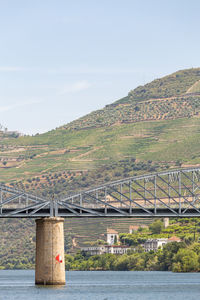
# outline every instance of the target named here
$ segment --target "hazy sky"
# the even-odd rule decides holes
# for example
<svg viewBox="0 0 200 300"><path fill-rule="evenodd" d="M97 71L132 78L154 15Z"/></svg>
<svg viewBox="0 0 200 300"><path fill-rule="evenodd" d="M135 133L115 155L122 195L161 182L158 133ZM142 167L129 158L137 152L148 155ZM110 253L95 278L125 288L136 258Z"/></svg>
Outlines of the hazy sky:
<svg viewBox="0 0 200 300"><path fill-rule="evenodd" d="M18 130L22 132L32 134L49 130L64 124L93 110L98 109L126 95L132 89L153 79L184 68L200 67L200 41L199 37L200 19L200 0L136 0L33 0L0 0L0 123L12 130Z"/></svg>

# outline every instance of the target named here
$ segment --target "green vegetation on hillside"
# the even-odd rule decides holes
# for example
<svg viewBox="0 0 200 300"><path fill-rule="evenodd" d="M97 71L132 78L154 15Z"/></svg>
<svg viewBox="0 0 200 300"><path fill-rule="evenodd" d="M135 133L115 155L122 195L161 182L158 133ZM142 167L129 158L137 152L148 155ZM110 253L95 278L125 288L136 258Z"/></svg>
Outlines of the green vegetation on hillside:
<svg viewBox="0 0 200 300"><path fill-rule="evenodd" d="M35 193L35 190L44 197L51 197L53 196L60 197L67 194L73 194L82 190L88 189L95 186L107 183L112 180L118 180L119 178L136 176L144 172L148 173L157 171L168 166L160 164L152 163L152 161L144 162L136 162L134 157L130 159L125 159L118 162L114 162L111 164L104 165L96 169L82 172L82 171L73 172L67 171L53 173L49 173L45 175L42 175L25 180L14 183L10 183L10 186L13 186L20 190L24 190L30 193Z"/></svg>
<svg viewBox="0 0 200 300"><path fill-rule="evenodd" d="M91 113L79 119L72 122L65 126L66 129L80 130L85 129L92 128L105 127L118 124L129 123L133 123L145 121L162 120L168 120L180 118L191 117L199 114L200 110L200 95L186 96L161 99L149 100L141 102L132 102L124 104L106 106L105 108Z"/></svg>
<svg viewBox="0 0 200 300"><path fill-rule="evenodd" d="M191 117L198 113L200 108L198 92L199 93L200 68L195 69L182 70L159 79L157 79L143 86L140 86L129 92L128 96L121 99L111 104L100 110L95 111L87 115L64 126L67 129L76 129L76 130L89 128L93 128L105 126L110 126L117 123L131 123L151 120L170 119L174 119L182 117Z"/></svg>
<svg viewBox="0 0 200 300"><path fill-rule="evenodd" d="M191 93L200 93L200 80L196 82L188 89L186 94Z"/></svg>
<svg viewBox="0 0 200 300"><path fill-rule="evenodd" d="M128 96L129 96L129 101L134 100L146 100L154 98L166 98L181 95L187 92L187 91L193 84L199 80L200 80L200 68L194 68L196 69L191 69L181 70L176 72L172 74L159 79L157 79L143 86L140 86L130 92Z"/></svg>
<svg viewBox="0 0 200 300"><path fill-rule="evenodd" d="M47 175L53 172L65 171L76 172L85 171L98 168L125 159L134 157L138 161L148 162L150 159L154 162L168 164L172 167L176 167L176 161L185 164L195 164L199 162L200 154L200 134L199 130L200 124L200 117L180 119L167 121L167 120L129 124L118 126L113 126L106 128L99 128L81 131L58 130L34 137L22 138L15 140L15 144L9 144L14 148L23 146L31 155L33 150L29 150L30 145L38 148L37 153L34 149L35 156L18 162L17 166L9 166L8 162L6 166L1 165L1 182L9 182L18 180L31 178L40 175ZM16 155L12 151L10 155Z"/></svg>

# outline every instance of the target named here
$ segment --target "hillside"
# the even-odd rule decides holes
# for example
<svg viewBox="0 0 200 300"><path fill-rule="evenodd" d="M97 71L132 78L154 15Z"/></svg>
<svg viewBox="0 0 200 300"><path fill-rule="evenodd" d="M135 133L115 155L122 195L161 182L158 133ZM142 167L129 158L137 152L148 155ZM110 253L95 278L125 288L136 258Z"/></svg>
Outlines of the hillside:
<svg viewBox="0 0 200 300"><path fill-rule="evenodd" d="M5 183L36 194L41 194L46 197L50 197L54 194L58 197L68 193L74 193L79 190L86 189L92 186L117 179L179 166L185 166L200 164L200 68L180 71L155 81L129 92L127 96L101 109L61 127L43 134L19 137L2 135L0 146L0 181ZM120 225L113 221L102 220L94 224L76 222L66 223L66 243L69 250L74 252L73 243L77 244L77 247L93 239L101 238L107 226L112 226L118 229L128 227L124 219ZM29 224L11 220L0 220L5 229L3 235L9 237L13 235L13 228L23 226L25 237L19 244L21 256L28 242L32 252L34 247L34 222ZM0 246L12 256L13 241L10 237L1 241ZM145 220L138 220L139 224Z"/></svg>
<svg viewBox="0 0 200 300"><path fill-rule="evenodd" d="M65 171L68 174L72 173L78 176L86 171L109 165L120 160L134 158L138 161L148 162L150 160L160 163L161 162L174 168L178 160L185 165L199 163L200 151L199 143L200 143L199 133L200 120L199 116L188 118L181 118L168 121L168 120L141 122L130 124L125 124L108 127L74 131L60 129L46 134L33 137L27 137L10 140L10 145L7 140L0 153L0 158L6 159L7 165L1 164L1 182L7 183L37 177L48 177L53 174Z"/></svg>
<svg viewBox="0 0 200 300"><path fill-rule="evenodd" d="M61 172L74 172L75 176L79 176L83 172L121 160L134 157L139 161L146 161L151 160L168 164L173 168L178 160L185 164L198 164L199 148L200 94L200 68L180 71L149 83L130 92L128 96L101 109L61 127L41 135L29 136L14 138L2 137L0 148L0 155L1 181L7 183L40 176L48 176L52 173ZM178 146L179 152L175 151Z"/></svg>

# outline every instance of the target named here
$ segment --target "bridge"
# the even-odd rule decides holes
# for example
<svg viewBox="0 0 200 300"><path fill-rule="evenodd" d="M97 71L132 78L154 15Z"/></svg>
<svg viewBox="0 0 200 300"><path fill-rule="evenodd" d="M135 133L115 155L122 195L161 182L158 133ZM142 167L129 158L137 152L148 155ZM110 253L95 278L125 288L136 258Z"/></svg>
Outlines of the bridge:
<svg viewBox="0 0 200 300"><path fill-rule="evenodd" d="M0 185L0 218L36 218L36 284L65 284L64 251L63 224L64 218L69 218L76 217L80 218L89 217L168 217L200 217L200 167L183 169L173 170L131 177L109 183L59 199L47 199L26 193L4 185Z"/></svg>
<svg viewBox="0 0 200 300"><path fill-rule="evenodd" d="M49 200L21 191L2 185L0 187L0 218L29 218L52 217L192 217L196 217L200 216L200 204L199 200L200 194L200 168L196 168L182 169L144 175L127 178L99 186L73 195L69 195L61 199L53 199Z"/></svg>

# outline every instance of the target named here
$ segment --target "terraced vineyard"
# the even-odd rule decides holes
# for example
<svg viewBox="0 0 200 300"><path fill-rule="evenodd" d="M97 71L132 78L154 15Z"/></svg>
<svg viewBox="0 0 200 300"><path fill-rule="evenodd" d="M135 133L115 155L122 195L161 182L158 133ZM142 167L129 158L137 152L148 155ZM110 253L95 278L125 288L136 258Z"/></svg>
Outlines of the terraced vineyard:
<svg viewBox="0 0 200 300"><path fill-rule="evenodd" d="M199 113L200 109L199 99L200 101L200 68L192 69L175 72L175 73L153 81L143 86L140 86L129 92L127 96L111 104L100 110L91 113L64 126L67 129L76 129L76 130L89 128L93 128L105 126L110 126L115 124L130 123L153 120L159 120L166 119L164 120L174 119L182 117L191 117Z"/></svg>
<svg viewBox="0 0 200 300"><path fill-rule="evenodd" d="M200 97L198 94L192 95L185 96L160 99L151 99L146 101L134 102L129 103L119 104L115 106L111 105L106 106L104 109L96 111L92 113L87 116L77 120L65 126L66 129L73 129L78 130L82 129L95 128L120 124L127 123L131 123L147 121L158 120L170 120L174 119L187 117L189 118L196 115L200 114Z"/></svg>

